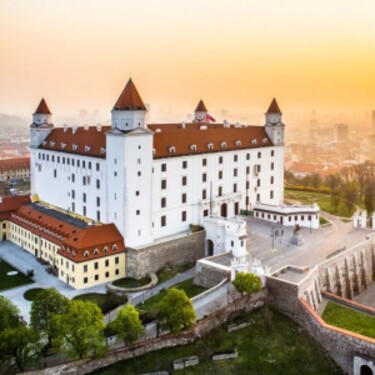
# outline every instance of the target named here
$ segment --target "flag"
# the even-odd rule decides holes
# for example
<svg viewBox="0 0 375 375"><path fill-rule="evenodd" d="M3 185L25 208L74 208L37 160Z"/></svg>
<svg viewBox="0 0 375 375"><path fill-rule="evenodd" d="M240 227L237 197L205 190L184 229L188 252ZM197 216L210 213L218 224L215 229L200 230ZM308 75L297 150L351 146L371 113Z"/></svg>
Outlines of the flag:
<svg viewBox="0 0 375 375"><path fill-rule="evenodd" d="M207 114L206 115L206 121L215 122L217 121L211 116L212 115Z"/></svg>

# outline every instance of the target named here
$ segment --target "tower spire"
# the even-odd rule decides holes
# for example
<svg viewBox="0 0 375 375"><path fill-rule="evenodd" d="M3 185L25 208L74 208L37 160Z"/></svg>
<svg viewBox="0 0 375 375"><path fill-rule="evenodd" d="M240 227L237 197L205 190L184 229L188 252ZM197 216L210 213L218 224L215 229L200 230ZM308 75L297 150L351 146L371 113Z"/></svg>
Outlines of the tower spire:
<svg viewBox="0 0 375 375"><path fill-rule="evenodd" d="M42 98L37 108L34 113L35 115L44 114L51 115L51 113L48 107L44 98Z"/></svg>
<svg viewBox="0 0 375 375"><path fill-rule="evenodd" d="M115 104L113 110L116 111L122 111L126 110L131 111L146 111L146 107L143 102L131 78L130 78Z"/></svg>
<svg viewBox="0 0 375 375"><path fill-rule="evenodd" d="M269 114L269 113L273 113L282 114L282 112L281 112L277 102L275 98L274 97L266 113Z"/></svg>

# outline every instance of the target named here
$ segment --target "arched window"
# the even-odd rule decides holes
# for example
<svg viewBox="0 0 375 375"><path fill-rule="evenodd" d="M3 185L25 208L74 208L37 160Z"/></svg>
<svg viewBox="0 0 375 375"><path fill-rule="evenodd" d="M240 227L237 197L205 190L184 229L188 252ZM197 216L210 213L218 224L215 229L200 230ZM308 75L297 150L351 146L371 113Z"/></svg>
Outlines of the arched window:
<svg viewBox="0 0 375 375"><path fill-rule="evenodd" d="M94 255L98 255L99 254L99 250L98 249L94 249L94 253L93 251Z"/></svg>
<svg viewBox="0 0 375 375"><path fill-rule="evenodd" d="M85 251L83 254L84 257L88 257L89 255L89 251Z"/></svg>
<svg viewBox="0 0 375 375"><path fill-rule="evenodd" d="M103 249L103 252L106 253L108 252L108 248L106 245Z"/></svg>
<svg viewBox="0 0 375 375"><path fill-rule="evenodd" d="M117 246L115 243L112 247L112 250L115 251L117 250Z"/></svg>

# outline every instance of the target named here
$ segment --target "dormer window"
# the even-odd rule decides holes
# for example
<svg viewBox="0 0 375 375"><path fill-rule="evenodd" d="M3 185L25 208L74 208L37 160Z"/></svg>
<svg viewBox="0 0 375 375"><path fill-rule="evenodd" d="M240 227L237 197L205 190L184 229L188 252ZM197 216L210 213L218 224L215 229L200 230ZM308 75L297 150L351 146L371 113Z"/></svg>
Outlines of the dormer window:
<svg viewBox="0 0 375 375"><path fill-rule="evenodd" d="M263 144L264 144L268 143L268 139L266 138L263 139Z"/></svg>
<svg viewBox="0 0 375 375"><path fill-rule="evenodd" d="M50 145L52 148L55 144L55 142L54 141L50 141Z"/></svg>
<svg viewBox="0 0 375 375"><path fill-rule="evenodd" d="M44 147L47 143L47 141L43 141L43 145Z"/></svg>
<svg viewBox="0 0 375 375"><path fill-rule="evenodd" d="M91 147L86 145L85 148L85 152L89 152L91 149Z"/></svg>
<svg viewBox="0 0 375 375"><path fill-rule="evenodd" d="M99 250L97 248L95 249L94 249L93 253L94 255L98 255L99 254Z"/></svg>
<svg viewBox="0 0 375 375"><path fill-rule="evenodd" d="M256 139L252 139L251 143L254 145L258 144L257 143L257 140Z"/></svg>
<svg viewBox="0 0 375 375"><path fill-rule="evenodd" d="M117 246L115 243L112 247L112 250L115 251L116 251L118 247Z"/></svg>
<svg viewBox="0 0 375 375"><path fill-rule="evenodd" d="M106 150L105 148L101 147L100 150L100 154L105 154Z"/></svg>
<svg viewBox="0 0 375 375"><path fill-rule="evenodd" d="M72 147L73 151L76 151L77 150L79 146L77 144L73 144Z"/></svg>
<svg viewBox="0 0 375 375"><path fill-rule="evenodd" d="M192 144L191 146L190 144L190 150L192 151L196 151L197 149L197 145L196 144Z"/></svg>
<svg viewBox="0 0 375 375"><path fill-rule="evenodd" d="M108 248L106 245L103 249L103 252L106 253L108 252Z"/></svg>
<svg viewBox="0 0 375 375"><path fill-rule="evenodd" d="M241 147L241 141L240 140L236 140L235 143L235 145L239 147L240 145Z"/></svg>
<svg viewBox="0 0 375 375"><path fill-rule="evenodd" d="M83 254L84 257L88 257L89 255L89 251L85 251Z"/></svg>
<svg viewBox="0 0 375 375"><path fill-rule="evenodd" d="M214 146L213 143L208 143L207 146L208 149L211 150L212 150Z"/></svg>
<svg viewBox="0 0 375 375"><path fill-rule="evenodd" d="M226 148L227 145L225 141L224 141L220 143L220 145L222 148Z"/></svg>
<svg viewBox="0 0 375 375"><path fill-rule="evenodd" d="M168 148L169 152L171 153L175 153L176 151L176 150L175 146L172 146Z"/></svg>
<svg viewBox="0 0 375 375"><path fill-rule="evenodd" d="M66 143L61 142L61 148L63 149L68 145Z"/></svg>

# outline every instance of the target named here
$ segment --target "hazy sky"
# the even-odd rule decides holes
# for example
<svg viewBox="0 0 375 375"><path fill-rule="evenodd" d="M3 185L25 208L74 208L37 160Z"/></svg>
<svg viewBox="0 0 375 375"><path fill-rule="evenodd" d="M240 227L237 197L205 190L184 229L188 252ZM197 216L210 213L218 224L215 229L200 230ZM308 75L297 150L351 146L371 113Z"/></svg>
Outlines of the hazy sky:
<svg viewBox="0 0 375 375"><path fill-rule="evenodd" d="M320 110L336 112L369 110L375 107L375 0L104 0L0 0L0 111L18 115L27 115L34 111L41 97L45 97L54 115L76 114L80 109L97 110L106 117L131 74L145 102L151 104L151 117L182 118L195 107L200 98L204 99L208 108L213 111L224 108L241 114L264 112L272 98L276 96L284 112Z"/></svg>

